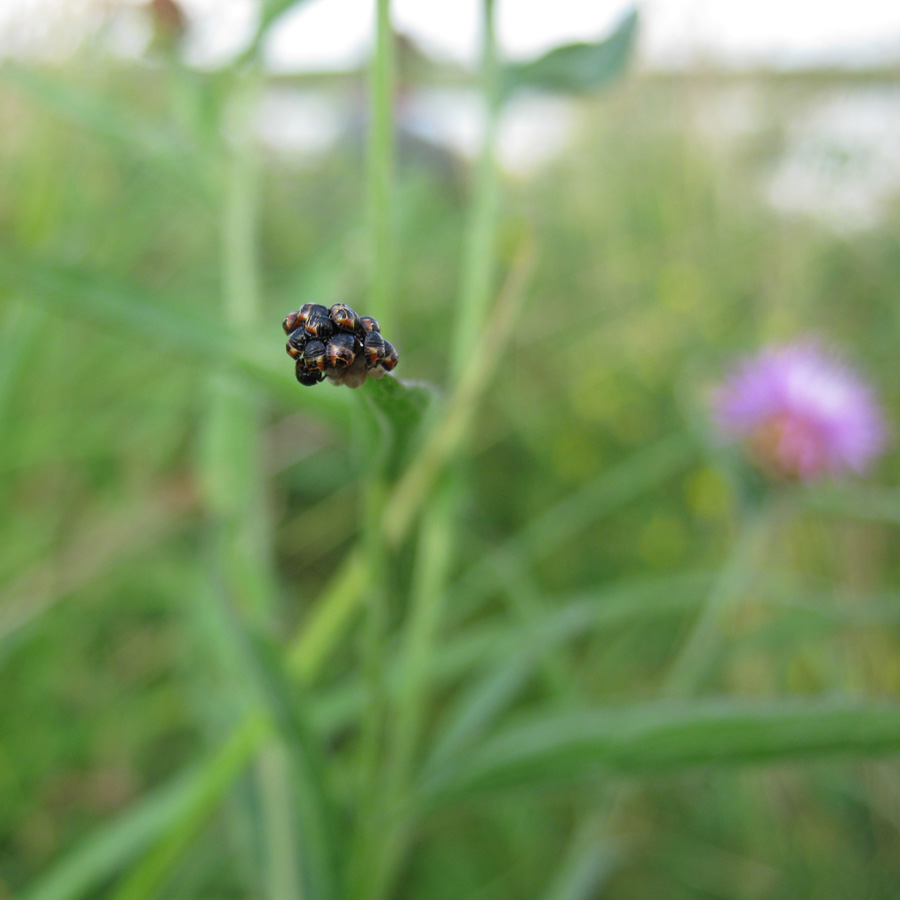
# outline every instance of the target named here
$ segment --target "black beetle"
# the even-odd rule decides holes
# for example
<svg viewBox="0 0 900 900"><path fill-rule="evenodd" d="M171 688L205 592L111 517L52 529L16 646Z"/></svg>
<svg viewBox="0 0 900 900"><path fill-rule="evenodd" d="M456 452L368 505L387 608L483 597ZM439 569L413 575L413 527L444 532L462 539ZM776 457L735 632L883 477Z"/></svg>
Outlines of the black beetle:
<svg viewBox="0 0 900 900"><path fill-rule="evenodd" d="M309 338L303 327L299 327L290 333L286 347L288 355L295 359L299 359L302 355Z"/></svg>
<svg viewBox="0 0 900 900"><path fill-rule="evenodd" d="M350 333L354 333L360 328L360 319L356 312L345 304L339 303L333 305L329 312L330 317L337 327L342 331Z"/></svg>

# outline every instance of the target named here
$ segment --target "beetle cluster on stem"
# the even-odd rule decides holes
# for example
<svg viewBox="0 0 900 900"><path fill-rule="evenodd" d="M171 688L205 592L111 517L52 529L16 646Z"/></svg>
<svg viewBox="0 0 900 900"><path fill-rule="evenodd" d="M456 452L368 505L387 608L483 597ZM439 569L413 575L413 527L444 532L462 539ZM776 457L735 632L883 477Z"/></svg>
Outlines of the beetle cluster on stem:
<svg viewBox="0 0 900 900"><path fill-rule="evenodd" d="M343 384L352 388L361 386L368 377L379 378L396 367L398 359L397 349L381 335L379 323L371 316L360 316L346 304L334 304L330 309L320 304L307 303L284 318L283 327L288 336L286 351L296 362L296 378L302 385L312 386L327 378L334 384Z"/></svg>

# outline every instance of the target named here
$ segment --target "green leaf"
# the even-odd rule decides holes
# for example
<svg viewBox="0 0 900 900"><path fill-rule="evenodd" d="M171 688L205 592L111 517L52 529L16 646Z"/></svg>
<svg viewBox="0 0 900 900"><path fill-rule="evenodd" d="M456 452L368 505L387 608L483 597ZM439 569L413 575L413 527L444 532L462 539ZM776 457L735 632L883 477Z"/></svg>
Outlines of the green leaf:
<svg viewBox="0 0 900 900"><path fill-rule="evenodd" d="M170 176L175 177L187 187L195 190L199 187L204 195L208 196L210 189L206 173L186 136L165 123L140 118L130 106L106 99L75 84L70 77L55 77L7 60L0 69L0 78L38 103L54 115L142 158L151 160L165 167Z"/></svg>
<svg viewBox="0 0 900 900"><path fill-rule="evenodd" d="M92 322L129 340L135 327L139 322L141 338L188 361L220 366L233 370L247 380L285 399L301 400L307 408L339 425L345 425L351 407L345 391L307 391L299 389L293 375L293 367L285 360L280 323L274 323L270 340L258 334L231 334L219 325L213 328L198 314L188 311L193 304L186 298L171 298L163 305L153 293L137 285L117 280L85 268L48 260L31 259L0 252L0 290L60 308L67 314Z"/></svg>
<svg viewBox="0 0 900 900"><path fill-rule="evenodd" d="M603 774L629 775L662 772L701 766L735 766L753 763L780 763L793 760L808 761L831 756L860 757L900 752L900 705L835 701L786 701L754 705L724 701L666 703L559 714L541 713L503 731L423 784L423 793L431 804L444 804L457 798L481 794L504 788L533 788L589 780Z"/></svg>
<svg viewBox="0 0 900 900"><path fill-rule="evenodd" d="M375 414L379 424L386 457L385 470L388 475L396 475L408 457L410 448L419 433L420 427L437 394L437 389L421 382L407 383L389 375L377 380L369 379L361 389Z"/></svg>
<svg viewBox="0 0 900 900"><path fill-rule="evenodd" d="M531 62L508 65L503 72L503 92L506 97L522 88L565 93L584 93L603 87L618 77L624 70L630 58L638 27L638 12L633 7L621 20L607 38L597 43L578 43L558 47Z"/></svg>

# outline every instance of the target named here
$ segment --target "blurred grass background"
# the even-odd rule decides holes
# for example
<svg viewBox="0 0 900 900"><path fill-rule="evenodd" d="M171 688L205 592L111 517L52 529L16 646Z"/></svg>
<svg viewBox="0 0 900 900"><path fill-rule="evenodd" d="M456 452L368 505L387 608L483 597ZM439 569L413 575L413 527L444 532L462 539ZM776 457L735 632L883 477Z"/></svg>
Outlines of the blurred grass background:
<svg viewBox="0 0 900 900"><path fill-rule="evenodd" d="M0 79L0 289L2 296L0 375L0 657L3 691L0 743L0 897L67 896L29 892L54 865L221 742L253 700L235 691L234 650L203 597L210 591L210 544L263 546L264 570L242 573L266 608L243 611L284 647L356 544L366 475L359 398L330 386L300 390L282 350L281 318L305 300L367 308L363 157L350 136L314 159L242 149L255 141L234 102L242 77L233 71L202 73L158 61L126 64L86 50L57 65L7 63ZM741 499L720 457L704 441L705 394L735 354L810 331L839 343L874 381L896 422L900 204L890 200L876 226L838 230L810 216L779 214L765 198L765 184L787 147L796 110L867 87L850 77L744 76L762 127L732 138L707 114L734 101L734 84L707 72L702 78L635 75L601 96L579 100L574 138L536 173L503 177L499 263L511 265L524 229L534 234L535 264L509 346L476 414L463 479L453 481L459 515L444 625L423 727L433 737L471 697L503 697L483 725L534 709L573 714L587 705L635 704L654 698L737 536ZM447 898L895 898L900 887L900 775L895 761L836 760L745 769L631 776L623 790L607 779L464 799L423 819L395 896ZM847 487L800 494L782 511L713 651L700 692L739 700L819 695L890 699L900 694L897 488ZM401 165L396 184L397 289L385 331L401 351L400 377L441 384L450 361L452 316L471 172L464 159L447 168L422 159ZM70 896L261 897L250 780L219 804L146 892L132 881L117 892L113 872ZM317 674L312 718L326 739L328 776L352 811L361 642L351 631ZM259 256L248 324L221 297L234 290L227 222L250 228ZM410 580L411 550L405 548L392 586L385 665L391 666ZM228 505L237 498L265 512L228 534ZM899 461L892 452L872 481L894 486ZM222 448L261 456L249 469L221 457Z"/></svg>

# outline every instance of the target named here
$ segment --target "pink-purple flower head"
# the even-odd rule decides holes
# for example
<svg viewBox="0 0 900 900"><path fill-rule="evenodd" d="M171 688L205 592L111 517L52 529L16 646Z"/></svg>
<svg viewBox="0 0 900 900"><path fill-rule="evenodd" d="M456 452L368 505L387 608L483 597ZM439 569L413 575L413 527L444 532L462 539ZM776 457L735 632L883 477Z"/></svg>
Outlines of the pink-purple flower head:
<svg viewBox="0 0 900 900"><path fill-rule="evenodd" d="M886 441L886 424L871 387L851 368L813 342L799 342L771 348L740 363L714 397L715 425L725 438L743 442L752 461L767 474L776 478L808 481L862 472L883 452Z"/></svg>

